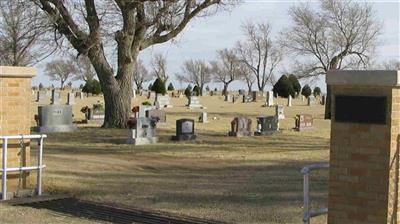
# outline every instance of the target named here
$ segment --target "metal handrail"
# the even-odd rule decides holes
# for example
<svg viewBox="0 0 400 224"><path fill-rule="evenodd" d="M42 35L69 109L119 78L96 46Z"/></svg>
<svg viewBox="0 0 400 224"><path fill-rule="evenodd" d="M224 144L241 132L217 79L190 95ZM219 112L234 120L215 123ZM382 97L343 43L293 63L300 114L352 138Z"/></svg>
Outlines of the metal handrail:
<svg viewBox="0 0 400 224"><path fill-rule="evenodd" d="M4 136L0 136L3 144L2 157L2 167L0 171L2 174L2 200L7 200L7 172L20 171L37 170L37 179L36 192L39 197L42 193L42 170L47 166L43 164L43 145L44 139L48 135L43 134L41 135L22 135ZM8 168L7 165L8 143L9 139L17 139L21 140L26 139L38 139L39 145L39 150L38 157L37 166L23 166L12 168Z"/></svg>
<svg viewBox="0 0 400 224"><path fill-rule="evenodd" d="M309 188L309 174L311 171L325 168L329 168L329 163L320 163L318 164L314 164L306 166L301 169L301 173L303 174L303 210L304 208L303 217L303 223L305 224L309 224L310 222L310 218L313 217L328 213L328 208L321 208L314 211L310 211L310 207Z"/></svg>

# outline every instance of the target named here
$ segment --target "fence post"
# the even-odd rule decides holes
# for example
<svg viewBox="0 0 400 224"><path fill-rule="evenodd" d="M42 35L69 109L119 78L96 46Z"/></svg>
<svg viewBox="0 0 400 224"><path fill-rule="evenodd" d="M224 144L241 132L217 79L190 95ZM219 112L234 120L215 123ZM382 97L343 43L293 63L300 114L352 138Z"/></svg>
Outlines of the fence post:
<svg viewBox="0 0 400 224"><path fill-rule="evenodd" d="M38 166L37 181L37 195L39 195L39 197L42 193L42 178L43 160L42 162L43 156L43 135L41 135L39 142L40 146L39 144L38 162Z"/></svg>
<svg viewBox="0 0 400 224"><path fill-rule="evenodd" d="M3 138L3 143L2 160L2 200L6 200L7 198L7 148L8 140L7 138Z"/></svg>
<svg viewBox="0 0 400 224"><path fill-rule="evenodd" d="M303 175L303 197L304 201L303 208L304 211L303 216L303 220L304 224L309 224L309 179L308 172L305 172Z"/></svg>

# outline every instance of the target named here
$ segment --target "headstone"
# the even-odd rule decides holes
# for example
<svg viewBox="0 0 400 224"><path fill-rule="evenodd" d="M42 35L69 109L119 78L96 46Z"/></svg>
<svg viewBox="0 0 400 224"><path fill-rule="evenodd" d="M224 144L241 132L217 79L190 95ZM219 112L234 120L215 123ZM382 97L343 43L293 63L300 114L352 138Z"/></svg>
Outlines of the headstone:
<svg viewBox="0 0 400 224"><path fill-rule="evenodd" d="M194 124L194 120L190 119L181 119L176 121L176 136L174 136L173 135L172 140L179 141L194 140L198 137L195 134Z"/></svg>
<svg viewBox="0 0 400 224"><path fill-rule="evenodd" d="M260 98L258 92L259 91L253 91L252 94L252 98L253 102L257 102Z"/></svg>
<svg viewBox="0 0 400 224"><path fill-rule="evenodd" d="M232 102L232 95L227 94L226 96L225 94L225 101L230 102Z"/></svg>
<svg viewBox="0 0 400 224"><path fill-rule="evenodd" d="M139 110L137 116L135 117L148 117L148 111L153 110L154 110L157 108L154 106L141 105L140 107L139 105Z"/></svg>
<svg viewBox="0 0 400 224"><path fill-rule="evenodd" d="M321 96L321 105L325 105L326 101L326 95L325 94Z"/></svg>
<svg viewBox="0 0 400 224"><path fill-rule="evenodd" d="M85 95L81 92L75 92L75 98L80 98L82 100L84 96Z"/></svg>
<svg viewBox="0 0 400 224"><path fill-rule="evenodd" d="M311 95L311 96L308 97L308 106L314 105L316 101L315 97Z"/></svg>
<svg viewBox="0 0 400 224"><path fill-rule="evenodd" d="M132 96L133 99L136 99L136 91L137 90L133 89Z"/></svg>
<svg viewBox="0 0 400 224"><path fill-rule="evenodd" d="M162 110L156 109L153 109L146 111L146 117L150 118L157 121L157 123L166 123L166 112Z"/></svg>
<svg viewBox="0 0 400 224"><path fill-rule="evenodd" d="M37 100L35 101L40 102L41 102L45 101L47 94L45 90L39 90L37 93Z"/></svg>
<svg viewBox="0 0 400 224"><path fill-rule="evenodd" d="M299 114L301 115L297 115L295 119L295 130L300 131L302 131L312 129L313 125L313 119L312 115L306 114Z"/></svg>
<svg viewBox="0 0 400 224"><path fill-rule="evenodd" d="M141 91L140 89L140 96L147 96L148 95L147 91L142 89Z"/></svg>
<svg viewBox="0 0 400 224"><path fill-rule="evenodd" d="M135 119L135 123L134 127L130 128L129 131L129 136L127 142L128 144L139 145L144 145L148 144L157 143L158 139L156 136L156 128L157 120L152 118L142 117L138 117L140 118L132 118Z"/></svg>
<svg viewBox="0 0 400 224"><path fill-rule="evenodd" d="M156 92L152 91L149 91L148 94L148 98L147 96L148 99L152 99L156 97Z"/></svg>
<svg viewBox="0 0 400 224"><path fill-rule="evenodd" d="M200 103L199 98L196 96L190 96L189 99L188 103L188 107L189 109L198 108L203 108L203 107Z"/></svg>
<svg viewBox="0 0 400 224"><path fill-rule="evenodd" d="M86 110L80 110L85 113L85 123L102 123L104 120L105 114L104 107L100 104L94 104L92 108L90 108L86 107Z"/></svg>
<svg viewBox="0 0 400 224"><path fill-rule="evenodd" d="M202 112L199 118L199 122L202 123L208 123L208 119L207 112Z"/></svg>
<svg viewBox="0 0 400 224"><path fill-rule="evenodd" d="M284 110L284 106L282 105L276 105L275 108L275 115L278 119L279 120L285 119Z"/></svg>
<svg viewBox="0 0 400 224"><path fill-rule="evenodd" d="M245 136L253 136L252 127L252 120L246 117L236 117L232 120L231 125L231 131L227 134L230 136L240 137Z"/></svg>
<svg viewBox="0 0 400 224"><path fill-rule="evenodd" d="M68 132L73 131L77 129L76 125L73 124L72 106L68 105L48 105L44 106L38 106L38 127L36 127L36 131L41 133L62 132Z"/></svg>
<svg viewBox="0 0 400 224"><path fill-rule="evenodd" d="M266 101L266 105L264 106L270 107L274 106L274 100L273 91L268 91L267 94Z"/></svg>
<svg viewBox="0 0 400 224"><path fill-rule="evenodd" d="M156 108L172 108L172 105L170 105L170 97L168 95L164 95L158 94L156 96L154 106L155 104Z"/></svg>
<svg viewBox="0 0 400 224"><path fill-rule="evenodd" d="M288 97L287 106L290 107L292 106L292 97L290 94Z"/></svg>
<svg viewBox="0 0 400 224"><path fill-rule="evenodd" d="M301 95L301 99L303 103L305 100L305 96L303 95Z"/></svg>
<svg viewBox="0 0 400 224"><path fill-rule="evenodd" d="M244 103L248 103L253 102L253 97L250 95L243 95L243 99L242 102Z"/></svg>
<svg viewBox="0 0 400 224"><path fill-rule="evenodd" d="M271 135L279 131L279 121L276 116L267 116L265 117L257 117L257 131L253 134L258 135Z"/></svg>
<svg viewBox="0 0 400 224"><path fill-rule="evenodd" d="M52 105L56 105L60 104L60 92L54 89L53 89L51 93L51 103Z"/></svg>
<svg viewBox="0 0 400 224"><path fill-rule="evenodd" d="M73 93L68 93L67 96L67 105L74 105L75 103L75 98Z"/></svg>

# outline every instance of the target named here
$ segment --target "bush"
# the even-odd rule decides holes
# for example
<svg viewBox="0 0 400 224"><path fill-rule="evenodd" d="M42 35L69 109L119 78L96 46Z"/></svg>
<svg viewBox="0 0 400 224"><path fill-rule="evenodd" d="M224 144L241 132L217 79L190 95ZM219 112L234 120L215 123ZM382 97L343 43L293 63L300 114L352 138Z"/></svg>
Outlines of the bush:
<svg viewBox="0 0 400 224"><path fill-rule="evenodd" d="M296 94L296 95L300 93L301 89L301 86L296 76L292 74L290 75L289 76L289 80L291 83L293 87L293 89Z"/></svg>
<svg viewBox="0 0 400 224"><path fill-rule="evenodd" d="M152 104L150 102L146 101L141 103L143 104L141 105L146 106L151 106Z"/></svg>
<svg viewBox="0 0 400 224"><path fill-rule="evenodd" d="M91 80L87 80L85 84L82 89L82 92L87 93L89 93L97 95L101 93L102 93L102 91L100 83L98 80L93 79Z"/></svg>
<svg viewBox="0 0 400 224"><path fill-rule="evenodd" d="M210 90L209 86L208 86L205 88L208 93Z"/></svg>
<svg viewBox="0 0 400 224"><path fill-rule="evenodd" d="M167 89L169 90L167 91L174 91L175 90L173 84L171 83L169 84Z"/></svg>
<svg viewBox="0 0 400 224"><path fill-rule="evenodd" d="M213 90L216 92L219 90L216 88Z"/></svg>
<svg viewBox="0 0 400 224"><path fill-rule="evenodd" d="M148 90L151 91L152 90L152 86L153 86L151 82L148 87Z"/></svg>
<svg viewBox="0 0 400 224"><path fill-rule="evenodd" d="M153 82L152 89L150 89L158 94L166 95L165 94L167 93L164 82L159 78L157 78L154 83Z"/></svg>
<svg viewBox="0 0 400 224"><path fill-rule="evenodd" d="M276 95L287 98L290 94L293 97L295 97L295 91L294 91L292 83L291 83L286 75L282 75L281 77L276 83L273 87L274 96L275 95Z"/></svg>
<svg viewBox="0 0 400 224"><path fill-rule="evenodd" d="M321 95L321 89L319 87L315 87L313 91L314 96L316 97Z"/></svg>
<svg viewBox="0 0 400 224"><path fill-rule="evenodd" d="M38 90L42 90L44 87L42 83L40 83L38 87L40 89Z"/></svg>
<svg viewBox="0 0 400 224"><path fill-rule="evenodd" d="M200 88L198 86L194 86L194 87L192 92L197 96L201 95L200 94Z"/></svg>
<svg viewBox="0 0 400 224"><path fill-rule="evenodd" d="M191 85L188 85L184 92L185 96L187 96L189 99L190 95L191 97L192 89Z"/></svg>
<svg viewBox="0 0 400 224"><path fill-rule="evenodd" d="M307 98L311 95L312 92L310 87L308 86L310 85L305 85L302 89L301 94Z"/></svg>

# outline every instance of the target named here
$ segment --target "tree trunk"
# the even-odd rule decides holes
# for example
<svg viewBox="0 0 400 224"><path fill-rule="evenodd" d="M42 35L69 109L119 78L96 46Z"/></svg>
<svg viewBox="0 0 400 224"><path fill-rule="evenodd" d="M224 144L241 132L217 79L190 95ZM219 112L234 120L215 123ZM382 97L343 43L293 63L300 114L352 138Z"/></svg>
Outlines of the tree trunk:
<svg viewBox="0 0 400 224"><path fill-rule="evenodd" d="M103 91L104 95L105 107L105 117L104 122L102 128L127 128L127 121L130 115L131 108L131 104L132 88L131 86L124 83L120 84L112 85L106 87L105 91Z"/></svg>
<svg viewBox="0 0 400 224"><path fill-rule="evenodd" d="M200 96L203 96L203 89L204 85L199 85L201 86L198 86L200 90Z"/></svg>
<svg viewBox="0 0 400 224"><path fill-rule="evenodd" d="M223 91L223 95L226 96L227 94L228 84L226 83L224 83Z"/></svg>
<svg viewBox="0 0 400 224"><path fill-rule="evenodd" d="M331 86L329 85L327 85L327 93L325 105L325 119L331 119Z"/></svg>
<svg viewBox="0 0 400 224"><path fill-rule="evenodd" d="M249 95L252 91L252 85L248 84L248 93Z"/></svg>

